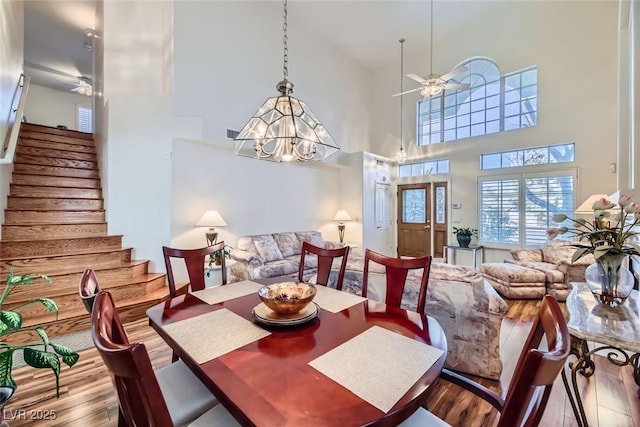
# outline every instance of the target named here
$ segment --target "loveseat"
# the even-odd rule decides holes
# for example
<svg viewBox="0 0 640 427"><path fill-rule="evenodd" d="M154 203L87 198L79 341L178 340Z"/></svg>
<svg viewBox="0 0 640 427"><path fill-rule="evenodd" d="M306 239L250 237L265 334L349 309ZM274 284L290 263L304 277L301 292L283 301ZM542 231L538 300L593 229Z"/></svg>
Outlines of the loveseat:
<svg viewBox="0 0 640 427"><path fill-rule="evenodd" d="M499 263L489 263L481 265L481 272L494 286L500 293L509 298L539 298L545 293L553 295L559 301L565 301L571 290L571 282L585 282L585 269L595 261L593 255L589 254L572 263L572 257L576 249L571 241L561 240L551 240L546 242L541 249L519 249L510 251L513 259L505 260L505 264ZM522 292L522 283L541 282L545 285L541 290L542 294L535 293L526 295Z"/></svg>
<svg viewBox="0 0 640 427"><path fill-rule="evenodd" d="M236 262L229 270L229 282L251 279L257 279L289 275L297 278L299 262L301 254L302 243L306 241L316 246L331 249L343 247L343 243L324 241L320 231L298 231L294 232L282 232L270 234L240 236L236 245L230 252L230 258ZM309 253L305 258L305 265L302 278L307 279L315 274L317 269L317 257Z"/></svg>

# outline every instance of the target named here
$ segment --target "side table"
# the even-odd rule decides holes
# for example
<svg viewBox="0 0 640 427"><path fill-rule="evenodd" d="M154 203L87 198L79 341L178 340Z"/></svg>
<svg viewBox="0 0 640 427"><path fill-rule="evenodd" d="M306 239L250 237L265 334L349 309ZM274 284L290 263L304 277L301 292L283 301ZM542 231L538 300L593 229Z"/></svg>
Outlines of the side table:
<svg viewBox="0 0 640 427"><path fill-rule="evenodd" d="M571 354L576 356L576 360L568 363L571 373L571 384L569 384L565 368L561 372L564 385L579 427L587 427L588 423L577 383L577 372L587 379L594 374L595 365L591 358L598 352L605 351L607 360L617 366L632 365L635 384L640 385L640 330L636 327L640 322L640 316L638 310L638 291L634 290L622 306L614 308L609 307L596 302L588 287L587 283L579 282L571 282L572 289L566 301L566 305L569 315L568 329L571 335ZM587 341L592 341L601 345L589 350Z"/></svg>
<svg viewBox="0 0 640 427"><path fill-rule="evenodd" d="M221 270L222 266L214 264L209 267L208 262L204 265L205 283L206 288L210 287L217 286L221 284L221 274L218 274L217 271ZM225 262L225 266L227 270L236 263L236 261L228 258ZM206 275L209 274L209 276Z"/></svg>
<svg viewBox="0 0 640 427"><path fill-rule="evenodd" d="M480 253L480 264L484 263L483 262L484 256L484 247L481 245L464 247L457 245L443 245L446 250L446 254L445 252L447 262L449 262L449 251L452 251L451 264L456 264L456 253L458 250L467 251L471 251L473 259L473 267L477 269L477 254Z"/></svg>

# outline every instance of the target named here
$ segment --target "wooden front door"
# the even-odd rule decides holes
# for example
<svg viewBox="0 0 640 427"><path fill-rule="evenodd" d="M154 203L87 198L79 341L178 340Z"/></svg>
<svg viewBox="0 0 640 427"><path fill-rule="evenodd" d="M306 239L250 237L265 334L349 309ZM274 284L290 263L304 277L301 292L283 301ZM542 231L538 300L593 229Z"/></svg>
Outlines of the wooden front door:
<svg viewBox="0 0 640 427"><path fill-rule="evenodd" d="M398 186L398 256L406 256L419 257L431 254L431 211L430 207L431 193L431 184L408 184Z"/></svg>
<svg viewBox="0 0 640 427"><path fill-rule="evenodd" d="M410 256L417 257L429 255L436 257L443 257L444 247L447 243L447 182L398 185L398 256ZM435 216L435 221L432 221L432 216ZM434 245L432 249L432 238Z"/></svg>

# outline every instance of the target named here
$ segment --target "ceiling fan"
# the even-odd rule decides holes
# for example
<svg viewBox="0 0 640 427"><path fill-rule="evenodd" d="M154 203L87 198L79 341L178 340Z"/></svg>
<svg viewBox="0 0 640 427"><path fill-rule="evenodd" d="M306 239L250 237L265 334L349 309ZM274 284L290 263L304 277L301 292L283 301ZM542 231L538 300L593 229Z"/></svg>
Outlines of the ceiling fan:
<svg viewBox="0 0 640 427"><path fill-rule="evenodd" d="M466 83L461 83L449 82L449 80L462 73L469 71L466 66L459 67L443 75L434 74L432 69L433 63L433 0L430 1L430 40L429 63L430 67L429 75L422 77L416 74L406 74L407 77L421 84L421 87L411 90L392 95L399 96L414 92L419 91L423 97L430 97L438 95L444 90L464 90L469 89L470 85Z"/></svg>
<svg viewBox="0 0 640 427"><path fill-rule="evenodd" d="M91 85L88 81L81 79L75 84L78 86L70 90L76 92L81 95L90 96L92 95L92 87Z"/></svg>

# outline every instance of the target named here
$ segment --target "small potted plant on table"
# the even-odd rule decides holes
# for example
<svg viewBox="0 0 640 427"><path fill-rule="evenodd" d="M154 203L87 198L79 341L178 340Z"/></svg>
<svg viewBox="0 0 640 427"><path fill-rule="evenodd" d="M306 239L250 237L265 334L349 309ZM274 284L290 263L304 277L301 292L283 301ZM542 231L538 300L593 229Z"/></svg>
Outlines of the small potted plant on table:
<svg viewBox="0 0 640 427"><path fill-rule="evenodd" d="M211 278L211 273L216 267L221 265L221 257L223 256L229 259L231 254L230 252L231 246L225 245L223 250L215 252L209 255L207 264L205 267L205 275L206 279L205 280L207 286L214 284L211 280L206 280Z"/></svg>
<svg viewBox="0 0 640 427"><path fill-rule="evenodd" d="M468 247L471 241L473 236L478 237L478 230L475 228L460 228L453 226L453 233L456 237L460 247Z"/></svg>

